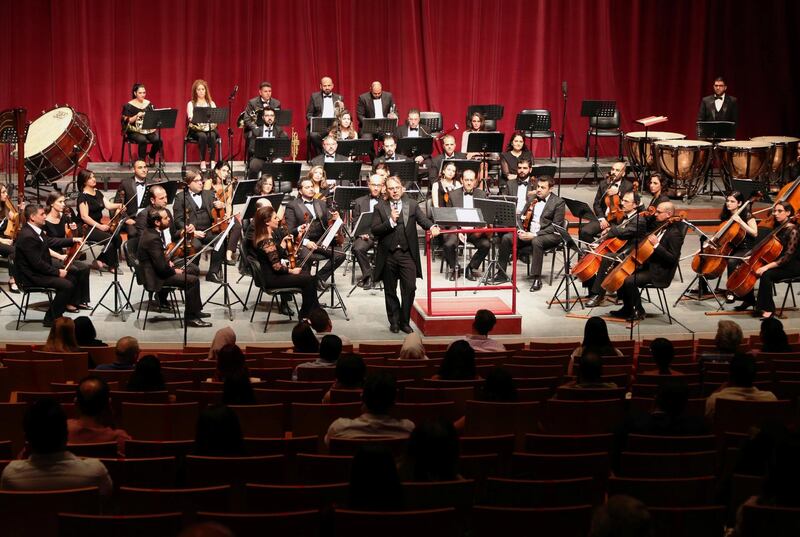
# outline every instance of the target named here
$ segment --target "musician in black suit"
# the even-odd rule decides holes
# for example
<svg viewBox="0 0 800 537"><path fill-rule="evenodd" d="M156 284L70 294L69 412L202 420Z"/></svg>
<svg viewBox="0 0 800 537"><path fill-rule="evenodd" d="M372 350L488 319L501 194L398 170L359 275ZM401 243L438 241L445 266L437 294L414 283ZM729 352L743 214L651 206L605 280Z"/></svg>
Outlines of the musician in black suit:
<svg viewBox="0 0 800 537"><path fill-rule="evenodd" d="M212 209L224 208L224 202L217 200L213 190L203 190L203 178L197 170L188 170L186 174L186 182L188 186L188 195L186 190L179 192L176 196L173 203L173 213L175 217L175 226L178 231L186 230L188 234L193 234L192 244L197 251L215 239L220 233L219 228L211 229L213 222ZM219 272L223 262L225 247L218 248L210 248L211 260L205 280L217 283L221 283ZM200 256L196 256L192 263L199 266Z"/></svg>
<svg viewBox="0 0 800 537"><path fill-rule="evenodd" d="M602 231L608 228L610 224L607 219L607 215L608 209L605 203L605 196L619 194L620 198L628 192L633 190L633 184L625 177L626 171L626 166L624 162L616 162L612 167L605 179L599 182L593 206L593 210L599 221L586 222L582 225L579 236L580 241L590 243Z"/></svg>
<svg viewBox="0 0 800 537"><path fill-rule="evenodd" d="M727 86L723 77L717 77L714 82L713 90L713 94L703 98L697 116L697 121L729 121L735 124L738 123L738 103L736 98L726 94Z"/></svg>
<svg viewBox="0 0 800 537"><path fill-rule="evenodd" d="M311 166L323 165L327 162L337 162L350 161L347 157L336 152L337 151L338 143L334 137L329 135L324 138L322 142L322 146L323 152L313 158L310 162Z"/></svg>
<svg viewBox="0 0 800 537"><path fill-rule="evenodd" d="M384 155L373 160L373 174L376 170L376 166L380 163L399 161L403 161L407 160L404 155L396 153L397 146L396 139L392 136L385 136L383 142Z"/></svg>
<svg viewBox="0 0 800 537"><path fill-rule="evenodd" d="M70 304L75 309L91 309L87 303L81 303L81 296L88 296L89 288L89 270L87 265L71 266L69 271L54 265L49 248L61 248L69 246L76 242L80 242L81 238L50 238L44 233L45 221L45 209L37 204L28 204L23 211L25 222L20 228L14 245L16 279L20 287L31 286L54 287L56 292L42 324L47 327L52 326L54 319L62 316Z"/></svg>
<svg viewBox="0 0 800 537"><path fill-rule="evenodd" d="M523 157L518 160L516 178L506 182L505 189L505 194L509 196L517 196L516 213L520 214L524 208L536 193L537 185L535 178L532 174L532 163L530 159ZM524 189L519 188L524 186Z"/></svg>
<svg viewBox="0 0 800 537"><path fill-rule="evenodd" d="M279 110L281 106L280 101L272 97L272 88L271 83L267 81L262 81L259 87L259 95L249 100L245 108L243 120L245 131L245 135L248 139L257 127L257 119L264 109L269 108L275 110Z"/></svg>
<svg viewBox="0 0 800 537"><path fill-rule="evenodd" d="M647 230L647 222L646 218L638 216L638 212L640 200L638 194L632 190L625 193L621 198L621 208L625 215L624 220L618 225L612 224L601 232L600 237L601 241L612 238L617 238L627 241L624 247L618 252L618 256L622 257L632 248L637 240L642 240ZM601 262L597 275L584 284L590 287L589 300L586 304L587 307L592 308L600 305L605 295L605 291L602 287L602 283L613 264L612 260L604 258Z"/></svg>
<svg viewBox="0 0 800 537"><path fill-rule="evenodd" d="M674 222L669 224L657 234L652 234L641 240L647 240L656 248L647 260L635 273L626 278L618 294L623 299L623 308L609 312L613 316L630 320L642 320L645 316L645 312L642 306L639 289L647 284L664 285L669 285L673 277L678 265L685 234L682 228L685 224L681 222ZM674 215L675 209L671 202L662 202L657 206L656 220L658 226L662 225Z"/></svg>
<svg viewBox="0 0 800 537"><path fill-rule="evenodd" d="M519 216L522 225L530 209L531 217L528 229L518 229L516 233L517 244L518 248L525 246L529 243L531 247L531 273L533 280L530 292L539 291L542 287L541 274L545 250L552 248L561 243L562 239L553 225L565 227L565 201L552 191L555 181L551 176L540 176L537 181L536 197L528 202ZM513 247L514 233L506 233L502 236L498 259L499 266L503 270L496 279L499 283L504 283L508 280L506 271Z"/></svg>
<svg viewBox="0 0 800 537"><path fill-rule="evenodd" d="M485 191L477 188L477 179L474 170L464 170L462 178L462 187L448 192L448 207L475 208L474 199L484 199L488 197ZM491 247L491 240L487 235L467 234L465 239L476 248L476 249L465 270L465 277L471 281L477 280L481 275L478 269L483 262ZM456 257L456 253L460 234L449 233L445 234L442 243L443 255L451 270L449 280L455 280L460 269Z"/></svg>
<svg viewBox="0 0 800 537"><path fill-rule="evenodd" d="M395 112L396 107L391 93L382 91L382 85L378 80L371 84L371 91L361 94L358 99L357 110L357 115L360 127L363 129L363 123L365 119L374 118L398 118ZM362 132L361 137L367 139L371 139L373 135Z"/></svg>
<svg viewBox="0 0 800 537"><path fill-rule="evenodd" d="M373 174L370 178L368 185L370 193L355 200L352 216L352 220L356 223L362 214L373 212L376 205L382 201L385 190L385 180L383 176L379 174ZM362 276L358 282L359 286L369 290L373 284L371 265L367 256L367 252L375 245L375 237L369 233L358 235L353 243L352 251L360 267Z"/></svg>
<svg viewBox="0 0 800 537"><path fill-rule="evenodd" d="M168 197L165 189L161 186L156 185L149 188L149 205L136 215L135 226L137 230L137 234L136 238L128 240L128 251L131 255L135 255L138 247L139 238L147 227L147 214L149 209L162 209L166 210L170 218L170 226L162 230L166 244L179 240L179 233L174 221L172 213L167 209L168 201Z"/></svg>
<svg viewBox="0 0 800 537"><path fill-rule="evenodd" d="M212 326L212 323L201 320L211 315L202 312L202 303L200 295L200 283L198 279L196 267L190 265L185 270L175 268L171 262L167 260L165 253L166 244L163 231L169 228L171 221L167 209L147 209L146 218L147 226L140 237L137 253L139 268L148 288L158 290L160 303L168 306L163 285L177 286L185 290L187 326L202 328Z"/></svg>
<svg viewBox="0 0 800 537"><path fill-rule="evenodd" d="M426 127L420 124L420 110L413 108L408 111L406 123L397 127L394 134L396 138L430 138L431 134ZM430 155L417 155L413 158L418 164L422 164L424 160L430 157Z"/></svg>
<svg viewBox="0 0 800 537"><path fill-rule="evenodd" d="M430 157L428 165L429 175L431 177L435 177L439 175L441 171L441 165L444 160L459 159L465 159L467 154L456 151L456 142L454 136L447 134L442 139L443 148L444 152L438 155Z"/></svg>
<svg viewBox="0 0 800 537"><path fill-rule="evenodd" d="M273 139L287 139L288 135L280 126L275 123L276 119L276 111L271 108L265 108L262 115L263 119L263 125L257 127L253 130L252 135L248 143L249 151L250 156L255 154L256 139L260 138ZM264 164L268 160L252 156L248 168L248 179L258 179ZM281 158L271 159L276 162L280 162Z"/></svg>
<svg viewBox="0 0 800 537"><path fill-rule="evenodd" d="M135 218L142 201L148 180L148 165L142 160L136 160L133 165L133 171L134 175L131 177L126 177L121 180L119 188L115 197L115 202L124 204L128 217L125 221L125 230L128 235L128 239L135 238L137 233ZM135 197L137 201L131 201Z"/></svg>
<svg viewBox="0 0 800 537"><path fill-rule="evenodd" d="M309 215L308 219L309 227L303 238L303 243L297 255L298 262L302 262L308 255L312 261L327 259L327 263L317 271L318 289L323 292L327 287L324 283L331 275L345 260L344 252L334 250L332 246L325 248L318 242L327 228L330 221L339 219L339 211L331 211L327 204L320 199L315 199L314 184L313 180L309 178L302 178L298 186L299 196L286 205L285 218L289 232L294 235L298 234L302 225L306 222L305 214ZM310 272L311 268L310 262L303 267L305 272ZM336 244L334 239L330 245Z"/></svg>
<svg viewBox="0 0 800 537"><path fill-rule="evenodd" d="M318 155L322 150L322 142L323 136L319 133L311 132L311 118L331 118L338 117L337 112L344 110L343 95L333 92L334 85L332 79L326 76L321 79L320 84L320 91L312 93L307 106L306 115L308 123L307 127L309 147L313 150L313 155Z"/></svg>
<svg viewBox="0 0 800 537"><path fill-rule="evenodd" d="M415 201L404 195L404 189L399 178L392 176L385 181L389 199L377 204L373 212L372 225L372 233L378 241L375 268L373 278L383 280L386 310L391 332L396 333L401 330L406 333L411 333L410 314L415 294L416 278L422 278L422 273L416 224L430 231L435 238L439 233L439 229L424 213ZM397 299L397 281L400 281L402 303Z"/></svg>

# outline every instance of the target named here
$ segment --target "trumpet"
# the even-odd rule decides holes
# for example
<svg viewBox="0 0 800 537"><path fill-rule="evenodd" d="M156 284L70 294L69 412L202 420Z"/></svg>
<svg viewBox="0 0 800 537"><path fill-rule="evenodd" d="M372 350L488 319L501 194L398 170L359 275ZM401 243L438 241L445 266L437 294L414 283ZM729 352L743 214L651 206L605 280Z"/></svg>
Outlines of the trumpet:
<svg viewBox="0 0 800 537"><path fill-rule="evenodd" d="M344 112L345 108L343 101L337 99L334 103L334 117L338 120L340 119L343 112Z"/></svg>
<svg viewBox="0 0 800 537"><path fill-rule="evenodd" d="M299 152L299 137L297 133L292 126L291 133L291 146L290 153L292 161L296 161L296 158Z"/></svg>

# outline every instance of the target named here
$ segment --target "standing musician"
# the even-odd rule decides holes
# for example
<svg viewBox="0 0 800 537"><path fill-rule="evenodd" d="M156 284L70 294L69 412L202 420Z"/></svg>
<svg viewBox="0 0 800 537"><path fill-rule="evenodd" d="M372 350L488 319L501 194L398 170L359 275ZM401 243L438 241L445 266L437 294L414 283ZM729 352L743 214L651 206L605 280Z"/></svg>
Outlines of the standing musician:
<svg viewBox="0 0 800 537"><path fill-rule="evenodd" d="M291 233L282 234L280 228L280 219L276 211L270 206L258 208L253 219L253 234L252 243L255 255L260 265L264 281L268 288L277 288L296 287L302 289L302 302L299 314L301 318L307 317L309 312L319 306L317 294L317 276L313 276L307 271L298 266L292 266L291 258L288 265L282 261L290 257L287 251L288 243L293 242L294 238ZM296 260L301 259L298 253Z"/></svg>
<svg viewBox="0 0 800 537"><path fill-rule="evenodd" d="M508 196L514 196L517 198L516 205L516 213L520 214L531 198L535 195L537 188L537 184L532 174L532 163L528 158L523 156L517 161L517 173L515 178L508 180L505 186L505 191Z"/></svg>
<svg viewBox="0 0 800 537"><path fill-rule="evenodd" d="M172 213L167 209L168 201L168 197L166 191L162 186L155 185L150 187L149 194L149 206L139 212L136 218L136 227L138 231L137 238L134 240L129 239L128 246L128 251L132 256L136 253L138 246L139 238L147 227L147 214L150 209L166 210L170 220L169 226L160 230L164 237L166 246L179 240L179 233L174 221ZM166 305L166 298L165 296L162 305Z"/></svg>
<svg viewBox="0 0 800 537"><path fill-rule="evenodd" d="M415 201L405 195L402 183L398 177L390 176L385 185L390 199L377 204L373 213L372 224L372 233L378 241L375 270L373 275L375 279L383 279L385 303L391 332L396 333L401 330L406 333L411 333L410 316L416 288L416 278L422 278L422 273L416 224L431 232L434 237L439 234L439 227L430 220ZM397 281L400 281L402 303L397 299Z"/></svg>
<svg viewBox="0 0 800 537"><path fill-rule="evenodd" d="M37 204L28 204L23 211L26 224L21 227L15 243L15 263L16 277L21 285L48 287L55 288L56 292L43 321L44 327L50 327L55 319L62 316L66 310L91 309L88 303L81 301L82 297L88 296L89 280L89 269L85 266L72 266L68 269L58 268L52 260L50 249L65 247L81 240L77 237L70 239L57 239L48 237L44 231L45 219L45 209Z"/></svg>
<svg viewBox="0 0 800 537"><path fill-rule="evenodd" d="M344 110L343 95L333 92L334 84L332 78L325 76L320 79L320 90L311 94L306 110L308 139L309 147L316 156L322 151L322 137L319 133L311 132L311 118L335 118Z"/></svg>
<svg viewBox="0 0 800 537"><path fill-rule="evenodd" d="M719 76L714 81L713 90L713 94L703 98L701 102L697 117L697 121L729 121L735 124L738 123L738 102L736 98L726 94L727 86L723 77Z"/></svg>
<svg viewBox="0 0 800 537"><path fill-rule="evenodd" d="M440 174L443 161L454 159L462 159L466 158L466 154L461 152L456 151L456 144L455 137L449 134L442 138L443 153L431 157L428 164L429 176Z"/></svg>
<svg viewBox="0 0 800 537"><path fill-rule="evenodd" d="M667 185L660 173L651 173L648 185L648 189L652 197L648 205L648 208L652 207L656 209L660 203L670 201L669 197L666 193ZM655 214L652 216L648 216L648 232L658 226Z"/></svg>
<svg viewBox="0 0 800 537"><path fill-rule="evenodd" d="M8 258L14 251L14 241L22 223L21 220L20 210L15 207L8 194L8 189L6 185L0 185L0 257ZM12 293L20 293L12 273L9 277L9 288Z"/></svg>
<svg viewBox="0 0 800 537"><path fill-rule="evenodd" d="M66 207L65 196L57 190L48 195L46 203L44 229L45 234L52 242L56 240L62 241L69 247L80 248L75 242L63 241L64 239L74 240L75 236L80 238L77 225L73 219L72 210ZM63 248L52 244L50 248L50 256L57 261L53 264L58 268L63 268L69 260L68 254L74 254L73 248L65 252ZM89 279L87 277L81 284L79 290L79 301L77 309L89 309L90 295ZM84 262L74 259L69 269L80 271L89 271L89 266ZM73 312L77 311L75 307L67 304L67 311Z"/></svg>
<svg viewBox="0 0 800 537"><path fill-rule="evenodd" d="M133 84L132 91L132 99L123 106L121 116L122 128L128 141L138 145L138 159L144 161L147 154L147 144L152 144L149 156L151 163L155 161L158 151L162 149L163 143L156 129L142 129L145 113L155 109L152 103L146 99L146 90L144 85L138 82Z"/></svg>
<svg viewBox="0 0 800 537"><path fill-rule="evenodd" d="M211 190L217 199L225 202L225 218L233 215L233 206L232 204L235 187L235 180L230 180L230 167L225 161L219 161L214 166L212 176L204 182L203 190ZM234 226L228 233L225 263L229 265L235 265L235 257L242 235L242 225L238 217L230 220L227 225Z"/></svg>
<svg viewBox="0 0 800 537"><path fill-rule="evenodd" d="M589 243L602 231L608 228L610 224L608 220L609 212L609 205L605 202L617 194L620 198L620 203L623 195L633 190L633 184L625 178L626 170L626 166L624 162L616 162L612 167L609 173L604 180L599 183L594 202L593 207L594 212L598 219L598 223L593 221L583 224L580 232L579 239L584 242Z"/></svg>
<svg viewBox="0 0 800 537"><path fill-rule="evenodd" d="M210 314L202 312L202 303L200 293L200 284L195 266L190 265L184 269L174 268L172 261L168 261L166 257L166 244L163 231L170 227L171 219L167 210L151 208L146 212L147 226L140 239L137 251L137 255L144 280L147 288L159 290L159 300L163 307L167 302L167 294L163 289L164 285L175 286L185 290L187 326L200 328L211 327L212 323L204 321Z"/></svg>
<svg viewBox="0 0 800 537"><path fill-rule="evenodd" d="M793 221L786 223L795 215L795 209L787 202L777 202L773 207L773 213L776 227L783 226L775 236L782 246L781 255L775 261L768 263L756 270L756 275L760 277L757 299L753 300L753 291L743 298L743 304L734 309L743 310L755 303L755 315L760 314L762 319L772 317L776 311L773 295L773 284L779 281L800 276L800 250L798 246L800 235L797 224Z"/></svg>
<svg viewBox="0 0 800 537"><path fill-rule="evenodd" d="M345 260L345 254L330 247L324 248L316 242L320 240L326 228L335 220L339 219L339 213L330 209L328 205L320 199L315 198L314 182L309 178L303 178L298 186L299 196L293 200L286 206L285 219L290 233L297 236L300 231L300 227L307 221L305 215L309 214L308 221L310 226L303 239L303 242L297 256L300 263L309 255L311 261L327 259L327 263L317 271L317 286L320 291L324 291L327 287L324 283L331 275ZM311 264L307 262L304 267L305 272L310 272Z"/></svg>
<svg viewBox="0 0 800 537"><path fill-rule="evenodd" d="M110 224L102 224L103 209L110 211L114 210L121 211L125 204L112 202L105 199L102 192L97 189L97 182L94 172L83 168L78 174L77 181L78 194L77 202L80 219L87 233L92 226L96 226L87 240L88 244L105 243L113 236L116 225L122 225L119 221L123 216L114 218ZM121 242L118 233L114 238L112 244L105 249L105 253L98 256L92 266L99 269L118 267L118 249Z"/></svg>
<svg viewBox="0 0 800 537"><path fill-rule="evenodd" d="M640 201L639 196L632 189L622 195L621 206L625 216L621 224L605 227L600 234L600 242L612 238L618 238L628 242L625 246L617 255L622 256L632 248L636 240L642 240L646 232L646 218L639 216L637 212ZM600 305L605 295L605 291L602 287L602 283L614 261L604 258L601 262L597 275L584 283L591 288L586 306L592 308Z"/></svg>
<svg viewBox="0 0 800 537"><path fill-rule="evenodd" d="M322 152L309 161L312 166L320 166L327 162L335 162L350 161L346 156L337 153L338 143L335 137L328 135L322 141Z"/></svg>
<svg viewBox="0 0 800 537"><path fill-rule="evenodd" d="M139 211L139 207L141 207L147 184L148 172L148 165L142 160L136 160L133 165L133 176L123 178L121 182L115 198L115 202L120 203L125 207L125 230L128 235L128 239L134 238L138 232L135 218ZM136 200L132 201L135 196Z"/></svg>
<svg viewBox="0 0 800 537"><path fill-rule="evenodd" d="M216 199L212 190L203 190L203 180L198 170L191 169L187 171L185 180L188 186L188 196L186 190L179 192L176 196L173 203L173 212L177 229L186 233L192 237L191 242L196 251L212 241L220 234L219 226L211 230L214 219L211 210L225 208L225 203ZM223 259L222 249L210 248L211 259L206 277L206 281L221 283L219 272ZM199 255L192 261L199 269Z"/></svg>
<svg viewBox="0 0 800 537"><path fill-rule="evenodd" d="M255 139L260 138L275 139L280 138L285 139L289 137L284 130L279 126L275 124L276 116L275 109L266 107L263 111L263 125L254 128L249 143L249 154L254 156L255 148ZM262 170L265 160L251 156L248 171L248 179L257 179ZM278 163L281 159L273 159Z"/></svg>
<svg viewBox="0 0 800 537"><path fill-rule="evenodd" d="M376 205L382 201L385 193L385 180L383 176L379 174L373 174L370 178L368 185L370 191L368 195L362 196L354 200L354 206L352 216L353 221L357 222L359 218L362 214L373 212ZM367 252L375 245L375 237L370 233L366 233L355 238L352 248L353 253L360 267L362 276L357 283L359 287L366 289L372 288L373 284L371 265L367 256Z"/></svg>
<svg viewBox="0 0 800 537"><path fill-rule="evenodd" d="M625 278L619 293L623 301L623 308L609 312L612 316L633 321L645 318L645 312L642 306L639 288L649 284L668 285L672 279L680 259L680 254L684 239L684 234L681 228L682 222L668 224L656 234L651 234L646 238L655 248L652 254L642 266L635 273ZM659 226L670 219L675 213L674 205L670 202L663 202L658 205L656 212L656 220Z"/></svg>
<svg viewBox="0 0 800 537"><path fill-rule="evenodd" d="M398 117L395 112L396 106L391 93L382 91L382 84L378 81L373 81L370 87L370 91L359 95L357 106L357 115L359 123L363 128L364 119L377 118L387 118L394 119ZM369 133L362 133L361 138L372 139L373 135Z"/></svg>
<svg viewBox="0 0 800 537"><path fill-rule="evenodd" d="M216 105L212 98L208 84L205 80L199 79L193 82L191 93L192 95L191 99L187 104L188 138L197 141L200 155L200 168L201 172L207 172L206 160L206 156L210 149L210 161L211 168L215 166L217 143L219 136L216 124L205 123L201 124L195 124L191 122L195 108L200 107L207 107L216 108Z"/></svg>
<svg viewBox="0 0 800 537"><path fill-rule="evenodd" d="M518 248L530 243L532 249L531 256L531 273L533 277L533 281L530 291L535 292L542 288L541 274L545 250L552 248L561 243L562 239L553 226L565 227L565 202L551 190L556 183L551 176L542 176L537 179L536 197L527 204L520 216L521 228L517 230L516 237ZM502 238L499 253L498 260L501 271L496 279L497 283L504 283L508 281L506 269L512 252L514 238L513 233L505 233Z"/></svg>
<svg viewBox="0 0 800 537"><path fill-rule="evenodd" d="M457 169L455 163L449 162L445 162L439 175L438 181L432 184L431 189L431 199L433 207L439 208L448 206L449 194L456 189L461 188L462 184L457 179Z"/></svg>
<svg viewBox="0 0 800 537"><path fill-rule="evenodd" d="M484 199L488 197L485 191L477 188L477 178L474 171L468 169L463 171L462 180L463 187L449 192L447 207L474 208L474 199ZM485 233L467 233L466 241L473 245L476 249L465 270L466 280L475 281L481 276L479 269L491 247L491 240ZM456 257L458 243L460 234L445 234L443 240L443 255L451 269L450 280L455 280L460 269Z"/></svg>

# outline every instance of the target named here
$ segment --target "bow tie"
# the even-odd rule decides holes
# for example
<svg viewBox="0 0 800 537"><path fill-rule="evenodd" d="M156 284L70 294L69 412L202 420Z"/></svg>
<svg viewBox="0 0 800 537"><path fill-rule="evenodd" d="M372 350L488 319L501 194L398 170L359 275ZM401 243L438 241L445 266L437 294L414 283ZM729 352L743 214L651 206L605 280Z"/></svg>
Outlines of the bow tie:
<svg viewBox="0 0 800 537"><path fill-rule="evenodd" d="M313 200L307 201L305 199L303 203L309 205L313 205Z"/></svg>
<svg viewBox="0 0 800 537"><path fill-rule="evenodd" d="M466 196L472 196L473 194L473 192L471 191L465 191L464 194Z"/></svg>
<svg viewBox="0 0 800 537"><path fill-rule="evenodd" d="M323 94L323 98L332 98L332 94Z"/></svg>
<svg viewBox="0 0 800 537"><path fill-rule="evenodd" d="M518 185L521 186L528 186L529 182L526 180L522 180L524 181L518 181Z"/></svg>
<svg viewBox="0 0 800 537"><path fill-rule="evenodd" d="M715 98L715 102L717 100L723 100L724 98L724 96L716 96Z"/></svg>
<svg viewBox="0 0 800 537"><path fill-rule="evenodd" d="M420 129L416 128L409 128L410 131L417 131Z"/></svg>

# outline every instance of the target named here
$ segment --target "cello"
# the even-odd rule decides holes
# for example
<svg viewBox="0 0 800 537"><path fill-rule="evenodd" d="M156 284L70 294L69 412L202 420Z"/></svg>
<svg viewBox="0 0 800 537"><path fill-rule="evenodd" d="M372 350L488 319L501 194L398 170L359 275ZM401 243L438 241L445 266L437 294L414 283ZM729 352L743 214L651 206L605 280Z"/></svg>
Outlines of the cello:
<svg viewBox="0 0 800 537"><path fill-rule="evenodd" d="M792 206L796 214L800 209L800 177L794 180L794 181L783 186L776 196L776 200L773 205L779 203L786 203ZM759 223L759 227L772 229L775 225L774 215L771 214Z"/></svg>

